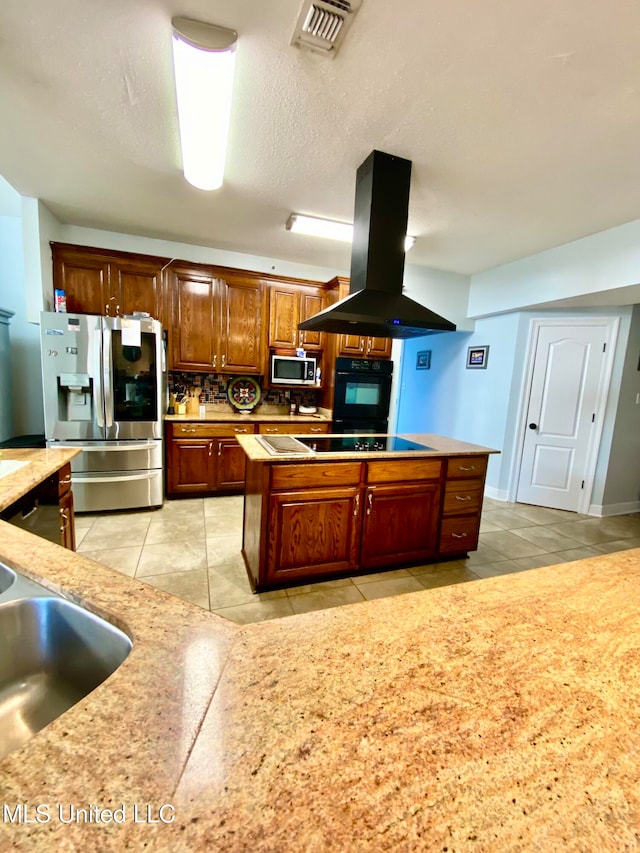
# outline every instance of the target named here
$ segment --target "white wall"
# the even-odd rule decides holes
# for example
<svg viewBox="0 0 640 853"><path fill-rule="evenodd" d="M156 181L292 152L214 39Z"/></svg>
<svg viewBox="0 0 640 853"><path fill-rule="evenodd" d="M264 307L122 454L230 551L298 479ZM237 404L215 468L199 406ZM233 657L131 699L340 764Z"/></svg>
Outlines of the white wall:
<svg viewBox="0 0 640 853"><path fill-rule="evenodd" d="M571 299L594 293L593 304L601 304L601 299L597 295L616 290L615 297L608 303L622 305L640 302L638 287L640 280L640 219L493 269L471 277L468 311L470 318L527 308L565 299Z"/></svg>

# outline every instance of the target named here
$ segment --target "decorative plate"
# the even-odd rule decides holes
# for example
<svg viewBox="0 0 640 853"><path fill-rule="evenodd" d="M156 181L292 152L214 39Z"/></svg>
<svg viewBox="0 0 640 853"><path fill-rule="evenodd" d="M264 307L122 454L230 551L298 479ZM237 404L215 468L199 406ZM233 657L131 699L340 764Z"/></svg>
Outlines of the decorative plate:
<svg viewBox="0 0 640 853"><path fill-rule="evenodd" d="M227 396L230 403L241 413L248 413L257 405L261 397L261 389L259 384L254 378L246 376L241 376L233 379L227 386Z"/></svg>

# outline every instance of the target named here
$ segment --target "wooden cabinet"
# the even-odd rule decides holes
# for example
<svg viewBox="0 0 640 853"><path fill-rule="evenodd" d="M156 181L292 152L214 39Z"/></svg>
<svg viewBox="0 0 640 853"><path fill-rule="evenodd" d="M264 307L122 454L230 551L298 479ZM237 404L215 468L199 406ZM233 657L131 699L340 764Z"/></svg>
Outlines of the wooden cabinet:
<svg viewBox="0 0 640 853"><path fill-rule="evenodd" d="M301 423L282 422L278 423L259 423L258 428L259 434L320 434L329 432L329 422L325 422L311 423L307 422Z"/></svg>
<svg viewBox="0 0 640 853"><path fill-rule="evenodd" d="M301 347L310 352L322 351L325 346L325 332L299 331L298 324L321 311L325 306L326 291L322 288L302 284L298 286L283 284L271 283L269 287L269 327L268 344L270 348L290 350Z"/></svg>
<svg viewBox="0 0 640 853"><path fill-rule="evenodd" d="M0 518L75 552L75 526L71 471L71 464L67 464L33 488L0 514Z"/></svg>
<svg viewBox="0 0 640 853"><path fill-rule="evenodd" d="M478 547L478 542L484 486L488 457L452 457L447 460L447 465L438 553L442 555L463 554Z"/></svg>
<svg viewBox="0 0 640 853"><path fill-rule="evenodd" d="M375 359L391 359L392 342L389 338L341 334L337 336L336 355ZM349 280L341 277L337 277L327 284L338 288L338 298L342 299L349 295Z"/></svg>
<svg viewBox="0 0 640 853"><path fill-rule="evenodd" d="M252 461L248 463L245 502L243 553L253 587L258 590L336 575L413 563L434 558L437 551L443 460L439 458L421 459L358 461L325 463L321 461L268 463Z"/></svg>
<svg viewBox="0 0 640 853"><path fill-rule="evenodd" d="M380 359L389 359L391 356L392 340L390 338L370 337L362 337L354 335L339 335L338 348L338 355L343 356L355 356L363 358Z"/></svg>
<svg viewBox="0 0 640 853"><path fill-rule="evenodd" d="M168 259L122 252L106 251L66 244L52 243L54 289L63 289L66 293L67 312L117 316L131 314L135 311L148 312L152 317L164 322L162 276L161 272Z"/></svg>
<svg viewBox="0 0 640 853"><path fill-rule="evenodd" d="M263 338L263 290L260 278L224 272L224 278L216 267L176 264L171 267L168 276L168 287L171 295L170 368L179 370L242 374L262 374L267 360Z"/></svg>
<svg viewBox="0 0 640 853"><path fill-rule="evenodd" d="M329 464L294 464L271 468L272 479L268 502L266 538L263 543L265 560L261 576L253 579L257 586L277 586L326 575L357 570L361 528L360 494L361 490L362 466L356 462Z"/></svg>
<svg viewBox="0 0 640 853"><path fill-rule="evenodd" d="M423 561L432 557L436 551L439 512L440 480L442 465L441 460L416 460L412 463L394 461L368 464L367 488L364 493L364 522L362 534L361 563L362 568L390 567L398 564Z"/></svg>
<svg viewBox="0 0 640 853"><path fill-rule="evenodd" d="M219 424L196 422L168 422L167 427L167 495L171 497L200 494L214 494L218 492L240 492L244 487L246 455L237 442L235 436L254 432L254 425Z"/></svg>

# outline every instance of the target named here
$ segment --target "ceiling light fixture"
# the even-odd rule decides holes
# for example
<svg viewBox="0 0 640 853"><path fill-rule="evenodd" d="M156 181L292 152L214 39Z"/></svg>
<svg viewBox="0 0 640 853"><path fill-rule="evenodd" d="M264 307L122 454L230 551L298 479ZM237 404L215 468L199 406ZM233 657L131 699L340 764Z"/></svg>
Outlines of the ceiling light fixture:
<svg viewBox="0 0 640 853"><path fill-rule="evenodd" d="M286 230L311 236L321 237L351 243L353 239L353 228L352 224L292 213L289 217L285 226ZM415 243L415 237L407 235L405 239L405 252L409 251Z"/></svg>
<svg viewBox="0 0 640 853"><path fill-rule="evenodd" d="M172 20L174 69L184 176L193 186L205 190L213 190L222 186L230 117L237 35L234 30L175 16Z"/></svg>

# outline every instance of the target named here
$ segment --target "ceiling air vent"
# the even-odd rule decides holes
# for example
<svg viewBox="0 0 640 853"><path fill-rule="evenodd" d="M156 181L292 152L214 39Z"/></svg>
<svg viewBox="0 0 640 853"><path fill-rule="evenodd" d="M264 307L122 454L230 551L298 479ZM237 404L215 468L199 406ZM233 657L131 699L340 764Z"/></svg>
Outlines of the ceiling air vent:
<svg viewBox="0 0 640 853"><path fill-rule="evenodd" d="M291 40L291 44L306 48L313 51L333 56L343 39L353 16L361 4L361 0L305 0L299 13Z"/></svg>

